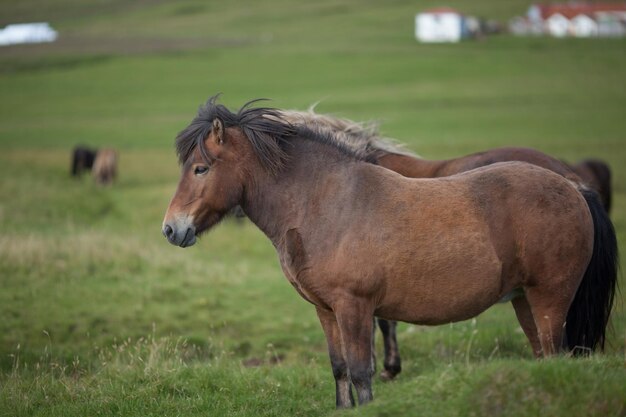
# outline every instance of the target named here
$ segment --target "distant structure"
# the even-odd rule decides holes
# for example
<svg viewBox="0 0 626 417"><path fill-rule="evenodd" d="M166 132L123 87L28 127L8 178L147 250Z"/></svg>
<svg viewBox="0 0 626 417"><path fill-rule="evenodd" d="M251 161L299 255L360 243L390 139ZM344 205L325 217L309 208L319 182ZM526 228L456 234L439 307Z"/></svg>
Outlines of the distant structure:
<svg viewBox="0 0 626 417"><path fill-rule="evenodd" d="M450 8L434 8L415 15L415 36L418 41L427 43L438 42L458 42L464 37L465 27L464 16L454 9Z"/></svg>
<svg viewBox="0 0 626 417"><path fill-rule="evenodd" d="M478 38L486 35L500 32L500 26L497 22L491 21L484 21L476 17L465 15L454 9L446 7L441 7L424 11L415 15L415 37L419 42L428 43L453 43L470 38Z"/></svg>
<svg viewBox="0 0 626 417"><path fill-rule="evenodd" d="M56 40L58 36L58 34L48 23L43 22L39 23L29 23L13 24L7 25L4 29L0 29L0 46L29 43L35 43L52 42Z"/></svg>
<svg viewBox="0 0 626 417"><path fill-rule="evenodd" d="M510 21L509 26L510 32L517 35L547 35L559 38L568 37L626 37L626 2L620 3L576 3L544 4L535 4L530 6L525 16L517 17Z"/></svg>

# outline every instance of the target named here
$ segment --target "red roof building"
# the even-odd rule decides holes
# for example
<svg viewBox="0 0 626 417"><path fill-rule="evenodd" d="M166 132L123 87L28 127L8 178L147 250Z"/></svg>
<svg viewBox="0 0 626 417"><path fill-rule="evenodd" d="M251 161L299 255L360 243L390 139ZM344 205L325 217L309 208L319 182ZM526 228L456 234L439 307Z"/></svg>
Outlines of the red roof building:
<svg viewBox="0 0 626 417"><path fill-rule="evenodd" d="M581 37L610 36L626 36L626 2L606 3L595 3L574 2L570 3L534 4L529 8L525 19L517 18L512 21L510 26L513 33L522 34L547 34L558 37L574 36Z"/></svg>

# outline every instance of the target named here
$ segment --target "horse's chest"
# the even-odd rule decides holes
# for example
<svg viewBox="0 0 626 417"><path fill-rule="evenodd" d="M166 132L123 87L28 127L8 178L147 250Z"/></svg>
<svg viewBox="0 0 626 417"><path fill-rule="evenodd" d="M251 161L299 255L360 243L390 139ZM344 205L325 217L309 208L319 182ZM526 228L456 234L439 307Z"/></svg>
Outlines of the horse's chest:
<svg viewBox="0 0 626 417"><path fill-rule="evenodd" d="M310 267L308 265L308 259L301 236L296 229L289 229L285 235L284 244L279 250L280 262L284 273L287 279L301 296L306 300L315 305L326 307L328 306L317 293L313 289L308 281Z"/></svg>

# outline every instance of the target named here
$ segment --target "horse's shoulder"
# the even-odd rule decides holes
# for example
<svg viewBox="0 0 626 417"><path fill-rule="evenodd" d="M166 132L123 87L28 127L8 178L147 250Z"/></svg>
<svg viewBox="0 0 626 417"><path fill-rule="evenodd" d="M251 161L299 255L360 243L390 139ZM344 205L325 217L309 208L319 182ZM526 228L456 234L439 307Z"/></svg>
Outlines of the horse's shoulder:
<svg viewBox="0 0 626 417"><path fill-rule="evenodd" d="M285 249L288 256L288 266L292 268L296 271L296 273L306 267L307 256L303 240L298 228L292 228L287 230L284 240L285 244Z"/></svg>

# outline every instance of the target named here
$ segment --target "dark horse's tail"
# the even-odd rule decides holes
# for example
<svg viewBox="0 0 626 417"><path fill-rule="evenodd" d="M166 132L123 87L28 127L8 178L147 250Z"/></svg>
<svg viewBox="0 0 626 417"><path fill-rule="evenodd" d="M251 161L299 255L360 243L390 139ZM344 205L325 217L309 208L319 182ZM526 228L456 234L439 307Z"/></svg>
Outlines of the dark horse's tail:
<svg viewBox="0 0 626 417"><path fill-rule="evenodd" d="M617 287L618 251L615 230L597 194L590 190L580 190L590 209L594 227L594 241L592 257L568 312L565 330L567 347L572 353L577 355L589 353L597 348L604 349L606 332L615 294Z"/></svg>

